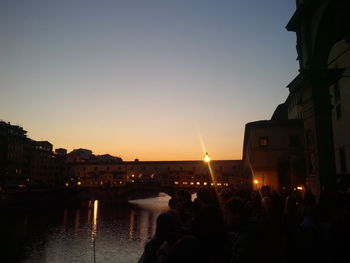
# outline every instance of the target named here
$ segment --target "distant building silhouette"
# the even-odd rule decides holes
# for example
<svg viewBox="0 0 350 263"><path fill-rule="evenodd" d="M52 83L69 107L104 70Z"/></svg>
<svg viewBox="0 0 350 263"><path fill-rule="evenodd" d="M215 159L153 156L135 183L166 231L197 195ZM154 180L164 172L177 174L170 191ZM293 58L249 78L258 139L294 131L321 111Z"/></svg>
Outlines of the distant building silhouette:
<svg viewBox="0 0 350 263"><path fill-rule="evenodd" d="M21 127L17 125L12 125L6 122L0 121L0 188L34 189L39 188L49 188L62 187L67 176L66 160L67 156L67 150L63 149L56 149L55 153L53 153L53 147L51 143L47 141L36 141L31 139L26 136L27 132Z"/></svg>
<svg viewBox="0 0 350 263"><path fill-rule="evenodd" d="M27 135L26 137L27 132L21 127L17 125L12 125L3 121L0 121L0 185L9 184L24 184L26 181L28 170L28 160L25 159L26 155L25 153L28 142Z"/></svg>
<svg viewBox="0 0 350 263"><path fill-rule="evenodd" d="M80 148L81 149L75 149L71 152L68 154L67 158L67 162L73 163L82 162L88 162L93 159L93 155L91 150L84 149Z"/></svg>
<svg viewBox="0 0 350 263"><path fill-rule="evenodd" d="M30 182L30 186L35 187L52 187L54 184L53 169L53 158L52 160L53 153L52 149L53 145L47 141L39 141L29 140L30 149L29 147L30 167L30 173L28 178Z"/></svg>
<svg viewBox="0 0 350 263"><path fill-rule="evenodd" d="M85 149L80 149L82 148L78 149L75 149L69 153L68 152L67 158L67 162L70 163L99 163L97 162L104 163L118 163L123 161L120 157L115 157L108 154L100 155L94 155L91 150Z"/></svg>
<svg viewBox="0 0 350 263"><path fill-rule="evenodd" d="M59 148L55 149L55 155L58 156L66 156L67 154L67 149L62 148Z"/></svg>

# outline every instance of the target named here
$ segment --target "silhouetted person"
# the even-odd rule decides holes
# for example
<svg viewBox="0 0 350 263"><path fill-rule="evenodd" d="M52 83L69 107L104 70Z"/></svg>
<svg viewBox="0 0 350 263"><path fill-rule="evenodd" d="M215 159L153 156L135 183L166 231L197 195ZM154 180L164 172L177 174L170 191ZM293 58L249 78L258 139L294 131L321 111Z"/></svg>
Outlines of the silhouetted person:
<svg viewBox="0 0 350 263"><path fill-rule="evenodd" d="M170 209L176 209L176 198L172 197L168 202L168 205Z"/></svg>
<svg viewBox="0 0 350 263"><path fill-rule="evenodd" d="M197 197L194 201L193 208L194 206L194 212L195 214L203 208L211 205L215 204L215 193L212 191L206 188L202 189L200 189L197 193Z"/></svg>
<svg viewBox="0 0 350 263"><path fill-rule="evenodd" d="M176 200L174 205L179 214L182 227L186 229L190 228L189 227L190 220L192 219L193 215L193 203L191 200L191 194L188 192L184 190L179 190L176 195Z"/></svg>
<svg viewBox="0 0 350 263"><path fill-rule="evenodd" d="M287 262L298 262L298 255L297 250L298 248L297 243L298 241L297 236L298 228L301 222L301 217L299 209L300 205L300 201L294 196L287 196L285 203L285 208L283 218L283 223L284 245L285 257Z"/></svg>
<svg viewBox="0 0 350 263"><path fill-rule="evenodd" d="M138 262L141 263L153 263L158 262L160 249L166 242L171 243L175 242L179 235L179 222L177 216L174 212L167 212L158 216L156 224L156 231L155 235L145 246L143 254Z"/></svg>
<svg viewBox="0 0 350 263"><path fill-rule="evenodd" d="M275 200L279 196L274 196L270 191L270 195L263 197L261 201L262 203L262 215L261 222L264 229L265 234L264 239L270 245L266 249L266 253L270 253L271 260L278 261L282 260L283 250L282 225L282 217L281 212L276 205L280 202Z"/></svg>
<svg viewBox="0 0 350 263"><path fill-rule="evenodd" d="M261 230L255 222L250 222L248 219L248 211L245 205L241 199L237 197L233 197L225 203L224 208L224 214L226 222L229 227L229 229L233 243L232 244L232 253L230 261L235 263L244 262L255 262L259 261L261 252L263 254L263 246L261 246L262 238Z"/></svg>
<svg viewBox="0 0 350 263"><path fill-rule="evenodd" d="M231 253L231 247L229 241L229 237L226 230L226 226L224 222L223 214L219 208L215 206L208 206L199 210L195 217L193 221L192 228L192 232L194 237L199 240L202 247L202 253L205 258L205 262L226 262L229 260Z"/></svg>
<svg viewBox="0 0 350 263"><path fill-rule="evenodd" d="M186 235L182 237L174 244L174 245L169 255L165 261L159 263L189 263L198 262L202 263L207 262L206 254L204 252L204 247L201 241L197 238L191 235Z"/></svg>
<svg viewBox="0 0 350 263"><path fill-rule="evenodd" d="M234 197L227 202L224 207L225 218L232 234L235 238L232 247L232 252L231 263L254 262L281 262L281 260L278 249L275 244L275 242L268 223L265 221L257 221L257 218L248 218L249 213L244 203L240 198ZM267 210L273 209L270 206Z"/></svg>
<svg viewBox="0 0 350 263"><path fill-rule="evenodd" d="M322 257L323 250L322 235L321 230L317 216L317 206L315 198L311 193L307 193L304 197L303 204L303 217L298 229L298 237L297 244L298 248L296 252L298 256L299 262L325 262L326 259Z"/></svg>
<svg viewBox="0 0 350 263"><path fill-rule="evenodd" d="M329 244L329 262L342 262L344 258L348 258L349 251L350 237L350 192L345 195L341 196L339 202L339 208L337 212L337 217L330 227Z"/></svg>

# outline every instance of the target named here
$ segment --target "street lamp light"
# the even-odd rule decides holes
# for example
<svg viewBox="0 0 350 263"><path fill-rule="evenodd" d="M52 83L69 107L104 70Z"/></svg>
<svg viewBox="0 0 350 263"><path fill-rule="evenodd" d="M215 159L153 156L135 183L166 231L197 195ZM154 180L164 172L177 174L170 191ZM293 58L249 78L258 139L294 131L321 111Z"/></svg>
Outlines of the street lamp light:
<svg viewBox="0 0 350 263"><path fill-rule="evenodd" d="M256 188L257 191L258 189L258 185L259 181L256 179L252 182L255 184Z"/></svg>
<svg viewBox="0 0 350 263"><path fill-rule="evenodd" d="M204 157L204 162L209 163L211 159L208 154L207 152Z"/></svg>

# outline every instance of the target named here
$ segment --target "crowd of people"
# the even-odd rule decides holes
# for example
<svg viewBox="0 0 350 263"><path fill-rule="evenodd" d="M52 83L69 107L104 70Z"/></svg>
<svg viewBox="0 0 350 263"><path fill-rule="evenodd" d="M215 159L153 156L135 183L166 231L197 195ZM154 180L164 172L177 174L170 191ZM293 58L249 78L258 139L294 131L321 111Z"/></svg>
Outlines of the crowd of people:
<svg viewBox="0 0 350 263"><path fill-rule="evenodd" d="M271 263L280 262L346 262L349 258L347 249L349 245L350 229L350 193L325 194L316 202L315 198L310 192L294 191L288 194L278 194L268 187L263 187L259 190L250 192L228 188L223 189L219 192L215 189L202 189L198 191L196 199L192 202L190 193L183 190L178 191L175 197L169 200L169 211L158 216L156 224L156 232L153 238L147 242L138 263L180 263L191 262L216 263L267 262Z"/></svg>

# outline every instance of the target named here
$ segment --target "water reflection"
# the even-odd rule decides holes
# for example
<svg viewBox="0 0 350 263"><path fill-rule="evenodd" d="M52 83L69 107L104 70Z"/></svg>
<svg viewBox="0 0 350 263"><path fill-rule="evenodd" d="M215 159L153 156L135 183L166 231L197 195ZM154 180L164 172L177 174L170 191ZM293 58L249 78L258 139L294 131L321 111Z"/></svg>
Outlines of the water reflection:
<svg viewBox="0 0 350 263"><path fill-rule="evenodd" d="M135 212L133 209L130 213L130 218L129 233L128 239L131 240L129 239L133 239L134 233L135 216Z"/></svg>
<svg viewBox="0 0 350 263"><path fill-rule="evenodd" d="M93 262L95 257L97 262L136 262L143 251L144 244L155 233L155 224L157 216L168 209L167 204L170 197L163 194L158 197L132 201L127 206L106 206L103 202L95 200L75 208L47 209L28 210L19 212L20 208L0 215L0 227L2 235L0 235L0 244L4 252L1 258L1 262L26 262L31 263L36 262L40 263L71 262Z"/></svg>
<svg viewBox="0 0 350 263"><path fill-rule="evenodd" d="M94 200L93 205L93 219L92 226L91 237L93 242L95 242L96 235L97 231L97 224L98 208L98 202L99 202L98 200Z"/></svg>

